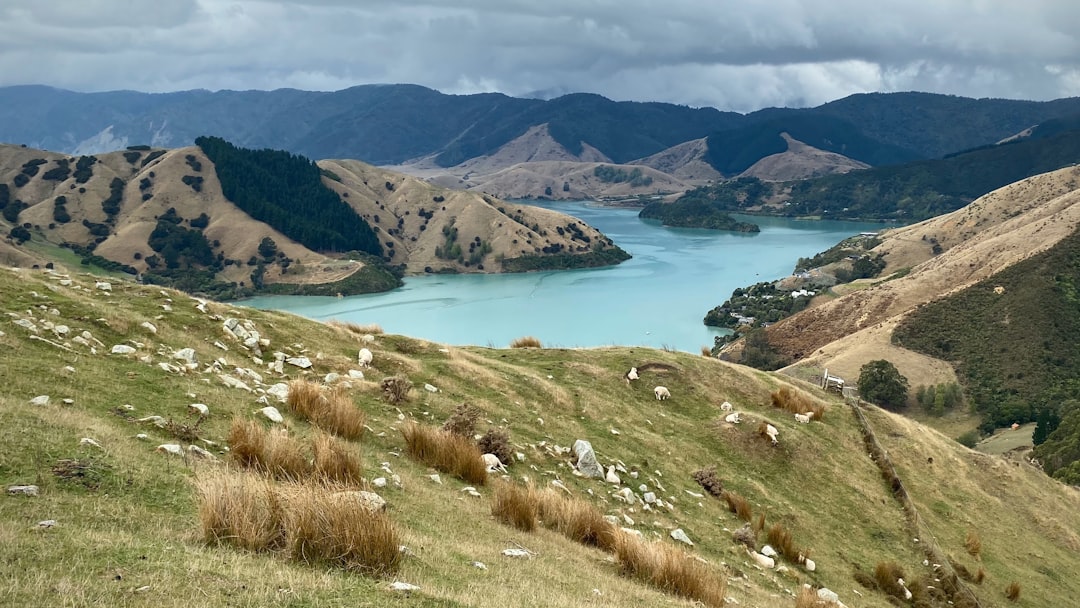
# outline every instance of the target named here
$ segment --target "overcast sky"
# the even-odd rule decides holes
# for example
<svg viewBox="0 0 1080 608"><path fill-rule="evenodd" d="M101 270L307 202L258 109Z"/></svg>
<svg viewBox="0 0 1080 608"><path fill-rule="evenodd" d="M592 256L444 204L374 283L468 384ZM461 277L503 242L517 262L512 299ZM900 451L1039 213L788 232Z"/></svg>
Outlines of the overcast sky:
<svg viewBox="0 0 1080 608"><path fill-rule="evenodd" d="M0 5L0 85L44 84L81 91L126 89L155 92L191 89L275 89L335 90L367 83L416 83L450 93L497 91L516 96L537 93L595 92L617 100L661 101L745 112L763 107L816 105L857 92L918 90L968 96L1042 100L1080 95L1080 1L1069 0L399 0L1 0Z"/></svg>

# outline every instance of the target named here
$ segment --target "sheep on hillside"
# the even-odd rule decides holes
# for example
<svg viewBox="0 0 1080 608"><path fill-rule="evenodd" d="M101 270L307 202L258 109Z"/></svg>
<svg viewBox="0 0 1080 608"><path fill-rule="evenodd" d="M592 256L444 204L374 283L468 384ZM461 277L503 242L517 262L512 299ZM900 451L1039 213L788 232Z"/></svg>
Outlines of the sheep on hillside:
<svg viewBox="0 0 1080 608"><path fill-rule="evenodd" d="M669 399L671 395L669 389L663 386L657 386L653 389L657 400L664 400Z"/></svg>
<svg viewBox="0 0 1080 608"><path fill-rule="evenodd" d="M813 414L811 413L802 414L796 413L794 415L796 420L801 423L809 423L811 420Z"/></svg>
<svg viewBox="0 0 1080 608"><path fill-rule="evenodd" d="M624 378L628 386L630 385L631 381L639 379L638 371L636 367L631 367L629 371L624 374Z"/></svg>
<svg viewBox="0 0 1080 608"><path fill-rule="evenodd" d="M726 423L733 424L739 424L741 421L741 412L734 412L727 415L724 419Z"/></svg>
<svg viewBox="0 0 1080 608"><path fill-rule="evenodd" d="M771 569L775 567L775 560L752 550L747 550L747 552L761 568Z"/></svg>
<svg viewBox="0 0 1080 608"><path fill-rule="evenodd" d="M369 349L365 348L360 348L358 355L358 365L361 367L369 367L373 360L373 354Z"/></svg>
<svg viewBox="0 0 1080 608"><path fill-rule="evenodd" d="M730 402L726 401L722 403L720 407L721 411L724 411L729 412L733 410L733 406Z"/></svg>
<svg viewBox="0 0 1080 608"><path fill-rule="evenodd" d="M765 435L768 436L774 446L778 444L778 429L774 426L768 423L766 423L764 431Z"/></svg>
<svg viewBox="0 0 1080 608"><path fill-rule="evenodd" d="M492 453L486 453L482 455L482 459L487 469L488 474L497 471L504 473L507 472L506 467L496 455Z"/></svg>

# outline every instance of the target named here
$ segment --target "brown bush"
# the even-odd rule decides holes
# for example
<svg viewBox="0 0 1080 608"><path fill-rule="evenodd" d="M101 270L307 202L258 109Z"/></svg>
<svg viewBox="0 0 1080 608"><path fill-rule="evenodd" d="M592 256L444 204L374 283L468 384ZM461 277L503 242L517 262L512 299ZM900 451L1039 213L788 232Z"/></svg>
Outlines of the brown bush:
<svg viewBox="0 0 1080 608"><path fill-rule="evenodd" d="M983 567L980 566L972 580L976 584L980 585L984 580L986 575L985 571Z"/></svg>
<svg viewBox="0 0 1080 608"><path fill-rule="evenodd" d="M887 594L902 600L906 599L903 587L899 584L898 579L905 577L902 568L895 562L889 562L880 562L876 565L874 573L874 579L879 589Z"/></svg>
<svg viewBox="0 0 1080 608"><path fill-rule="evenodd" d="M834 602L825 600L819 597L814 589L807 587L802 587L796 597L795 608L836 608L838 605Z"/></svg>
<svg viewBox="0 0 1080 608"><path fill-rule="evenodd" d="M812 414L812 420L822 420L825 412L825 406L808 395L802 392L789 387L782 387L771 394L771 401L773 406L792 413L804 414L808 413Z"/></svg>
<svg viewBox="0 0 1080 608"><path fill-rule="evenodd" d="M257 421L235 418L232 422L227 439L232 459L244 467L267 474L279 479L300 480L310 475L312 468L301 443L290 438L284 429L266 430Z"/></svg>
<svg viewBox="0 0 1080 608"><path fill-rule="evenodd" d="M407 399L412 387L411 383L406 376L396 375L382 379L380 385L384 398L388 403L395 404L403 402Z"/></svg>
<svg viewBox="0 0 1080 608"><path fill-rule="evenodd" d="M730 490L724 490L721 497L727 502L730 511L735 514L744 521L751 522L752 518L752 511L750 505L746 499L740 495Z"/></svg>
<svg viewBox="0 0 1080 608"><path fill-rule="evenodd" d="M715 465L707 468L699 469L692 474L694 480L709 494L715 497L721 497L723 492L723 485L722 481L717 473Z"/></svg>
<svg viewBox="0 0 1080 608"><path fill-rule="evenodd" d="M1021 585L1017 582L1013 580L1006 588L1004 593L1007 599L1014 602L1018 600L1020 596L1021 589Z"/></svg>
<svg viewBox="0 0 1080 608"><path fill-rule="evenodd" d="M712 353L710 348L706 346L701 346L700 348L700 352L702 356L708 358L712 358Z"/></svg>
<svg viewBox="0 0 1080 608"><path fill-rule="evenodd" d="M732 533L732 538L734 542L744 545L750 549L756 549L757 545L757 537L755 529L748 523L746 523L740 528Z"/></svg>
<svg viewBox="0 0 1080 608"><path fill-rule="evenodd" d="M347 444L325 433L320 433L313 439L312 446L314 466L314 475L328 482L335 482L346 485L360 485L363 481L362 465L358 454Z"/></svg>
<svg viewBox="0 0 1080 608"><path fill-rule="evenodd" d="M705 564L698 561L679 548L661 543L648 544L631 535L620 532L616 537L615 554L621 573L631 578L641 581L666 592L700 602L707 606L721 607L725 606L726 579L717 575Z"/></svg>
<svg viewBox="0 0 1080 608"><path fill-rule="evenodd" d="M779 523L775 523L768 529L767 536L768 542L779 554L792 563L799 563L799 556L806 553L795 545L792 534L786 527Z"/></svg>
<svg viewBox="0 0 1080 608"><path fill-rule="evenodd" d="M491 509L492 515L502 523L527 532L535 530L538 511L537 497L533 488L526 488L507 482L499 482L495 489Z"/></svg>
<svg viewBox="0 0 1080 608"><path fill-rule="evenodd" d="M510 348L542 348L542 343L538 338L531 336L524 336L515 339L510 342Z"/></svg>
<svg viewBox="0 0 1080 608"><path fill-rule="evenodd" d="M477 443L482 454L491 453L498 457L501 462L505 465L512 465L514 456L510 441L509 433L505 429L497 428L491 428L483 435Z"/></svg>
<svg viewBox="0 0 1080 608"><path fill-rule="evenodd" d="M613 551L616 540L616 535L619 531L616 527L604 519L603 514L590 503L582 500L565 497L550 489L536 493L538 515L543 525L575 541L588 546L594 546L606 551Z"/></svg>
<svg viewBox="0 0 1080 608"><path fill-rule="evenodd" d="M968 530L965 542L965 548L969 555L976 558L980 557L982 547L981 540L975 530Z"/></svg>
<svg viewBox="0 0 1080 608"><path fill-rule="evenodd" d="M414 458L442 472L454 475L467 482L476 485L484 485L487 480L487 472L480 450L468 439L443 430L425 426L410 422L401 428L409 454Z"/></svg>
<svg viewBox="0 0 1080 608"><path fill-rule="evenodd" d="M251 551L275 550L283 547L285 543L284 507L271 482L267 479L253 475L222 472L199 475L195 482L197 509L203 540L210 544L228 543Z"/></svg>
<svg viewBox="0 0 1080 608"><path fill-rule="evenodd" d="M291 498L288 510L287 528L288 532L287 543L289 555L295 560L311 564L329 565L356 572L378 576L396 572L401 563L400 540L388 516L382 512L373 511L359 501L336 495L326 489L304 485Z"/></svg>
<svg viewBox="0 0 1080 608"><path fill-rule="evenodd" d="M442 426L443 430L465 437L470 438L474 436L476 424L480 417L482 411L468 403L463 403L456 406L450 417L446 420Z"/></svg>

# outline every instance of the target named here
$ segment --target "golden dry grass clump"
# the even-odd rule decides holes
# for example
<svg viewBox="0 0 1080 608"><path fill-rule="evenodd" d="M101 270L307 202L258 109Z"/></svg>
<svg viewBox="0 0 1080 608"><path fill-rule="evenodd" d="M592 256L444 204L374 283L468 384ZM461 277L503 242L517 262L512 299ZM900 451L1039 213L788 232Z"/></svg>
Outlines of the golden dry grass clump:
<svg viewBox="0 0 1080 608"><path fill-rule="evenodd" d="M487 470L478 447L469 439L447 431L410 422L401 428L408 452L415 459L442 472L451 474L471 484L484 485L487 480Z"/></svg>
<svg viewBox="0 0 1080 608"><path fill-rule="evenodd" d="M880 562L875 566L874 575L874 581L880 590L900 600L905 600L905 595L904 587L899 584L898 580L904 577L904 573L901 567L895 562L890 561L888 562Z"/></svg>
<svg viewBox="0 0 1080 608"><path fill-rule="evenodd" d="M362 465L359 455L346 443L330 435L323 433L318 433L312 441L313 467L315 476L329 482L334 482L345 485L360 485L363 480Z"/></svg>
<svg viewBox="0 0 1080 608"><path fill-rule="evenodd" d="M773 406L795 414L812 414L811 419L819 421L823 419L825 411L825 405L806 394L790 387L782 387L770 395Z"/></svg>
<svg viewBox="0 0 1080 608"><path fill-rule="evenodd" d="M292 412L315 425L342 438L358 441L363 435L366 421L365 413L355 405L345 389L337 388L327 391L320 384L302 379L289 381L289 388L287 403Z"/></svg>
<svg viewBox="0 0 1080 608"><path fill-rule="evenodd" d="M588 546L593 546L609 552L614 550L619 530L612 524L605 520L602 513L588 501L566 497L551 489L535 493L538 515L544 526L572 540Z"/></svg>
<svg viewBox="0 0 1080 608"><path fill-rule="evenodd" d="M786 527L779 523L774 523L769 528L767 532L768 543L781 555L790 562L797 563L801 562L800 557L807 557L807 552L797 547L794 542L792 534Z"/></svg>
<svg viewBox="0 0 1080 608"><path fill-rule="evenodd" d="M267 474L278 479L300 480L310 475L312 467L301 443L289 437L284 429L266 430L257 421L235 418L231 424L227 439L230 449L231 458L244 467Z"/></svg>
<svg viewBox="0 0 1080 608"><path fill-rule="evenodd" d="M378 323L360 324L335 320L329 320L327 325L344 332L358 336L369 335L377 335L385 333L383 329Z"/></svg>
<svg viewBox="0 0 1080 608"><path fill-rule="evenodd" d="M514 339L510 343L510 348L542 348L542 344L540 340L533 336L525 336Z"/></svg>
<svg viewBox="0 0 1080 608"><path fill-rule="evenodd" d="M981 540L975 530L968 530L965 542L965 546L966 550L972 557L979 558L981 553L982 545Z"/></svg>
<svg viewBox="0 0 1080 608"><path fill-rule="evenodd" d="M199 476L195 482L196 496L203 540L210 544L228 543L252 551L263 551L280 549L285 546L285 508L270 479L256 475L221 472Z"/></svg>
<svg viewBox="0 0 1080 608"><path fill-rule="evenodd" d="M661 543L647 543L629 534L620 532L616 535L615 556L622 574L645 583L669 593L700 602L707 606L724 607L727 580L713 572L707 564L700 562L679 548Z"/></svg>
<svg viewBox="0 0 1080 608"><path fill-rule="evenodd" d="M748 501L736 492L729 490L724 490L720 497L725 500L731 512L736 514L737 517L747 522L751 522L752 518L752 510Z"/></svg>
<svg viewBox="0 0 1080 608"><path fill-rule="evenodd" d="M531 487L524 487L508 482L499 482L495 489L492 501L491 511L493 516L500 522L526 532L531 532L536 528L538 509L536 491Z"/></svg>
<svg viewBox="0 0 1080 608"><path fill-rule="evenodd" d="M1020 595L1021 589L1021 585L1017 582L1013 580L1006 588L1004 593L1007 599L1014 602L1018 600Z"/></svg>

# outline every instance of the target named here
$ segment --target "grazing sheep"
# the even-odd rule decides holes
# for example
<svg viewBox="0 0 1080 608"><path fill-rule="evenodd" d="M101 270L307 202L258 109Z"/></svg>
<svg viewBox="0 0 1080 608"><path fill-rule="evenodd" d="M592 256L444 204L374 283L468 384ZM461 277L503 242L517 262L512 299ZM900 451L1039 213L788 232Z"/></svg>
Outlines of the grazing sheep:
<svg viewBox="0 0 1080 608"><path fill-rule="evenodd" d="M671 395L669 389L663 386L657 386L653 389L657 400L664 400L669 399Z"/></svg>
<svg viewBox="0 0 1080 608"><path fill-rule="evenodd" d="M733 410L733 405L729 402L726 401L722 403L720 407L721 411L729 412Z"/></svg>
<svg viewBox="0 0 1080 608"><path fill-rule="evenodd" d="M726 423L733 424L739 424L741 421L741 413L737 412L734 412L727 415L724 419Z"/></svg>
<svg viewBox="0 0 1080 608"><path fill-rule="evenodd" d="M771 569L775 567L775 560L752 550L747 550L747 552L759 566L767 569Z"/></svg>
<svg viewBox="0 0 1080 608"><path fill-rule="evenodd" d="M624 374L624 378L628 386L630 385L631 381L639 379L638 371L636 367L631 367L629 371Z"/></svg>
<svg viewBox="0 0 1080 608"><path fill-rule="evenodd" d="M368 367L372 362L373 358L373 354L369 349L365 348L360 348L358 356L358 363L360 367Z"/></svg>
<svg viewBox="0 0 1080 608"><path fill-rule="evenodd" d="M778 444L777 435L778 437L778 429L772 425L766 422L765 433L769 438L774 446Z"/></svg>
<svg viewBox="0 0 1080 608"><path fill-rule="evenodd" d="M492 473L498 471L505 473L507 470L505 466L495 454L489 453L482 454L483 461L487 469L488 473Z"/></svg>
<svg viewBox="0 0 1080 608"><path fill-rule="evenodd" d="M796 420L801 423L808 424L811 420L811 413L803 414L794 414Z"/></svg>

